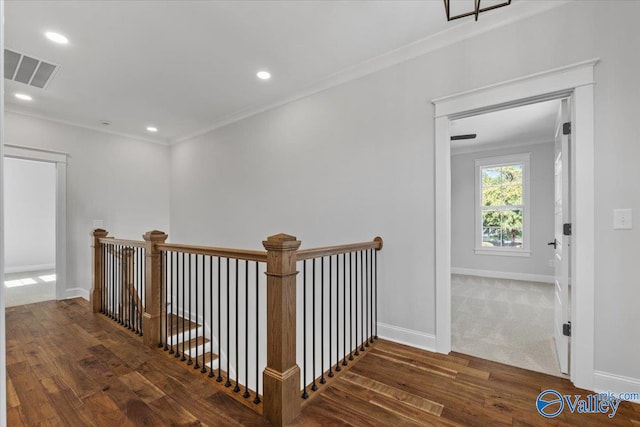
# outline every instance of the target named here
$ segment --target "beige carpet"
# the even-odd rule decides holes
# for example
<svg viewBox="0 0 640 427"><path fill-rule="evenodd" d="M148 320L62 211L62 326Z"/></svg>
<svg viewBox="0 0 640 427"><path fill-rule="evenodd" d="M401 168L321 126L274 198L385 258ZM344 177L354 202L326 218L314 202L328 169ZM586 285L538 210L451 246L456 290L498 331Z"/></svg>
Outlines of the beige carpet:
<svg viewBox="0 0 640 427"><path fill-rule="evenodd" d="M454 351L531 370L564 377L560 371L553 340L554 289L552 284L488 278L452 274L452 347Z"/></svg>
<svg viewBox="0 0 640 427"><path fill-rule="evenodd" d="M47 270L45 271L38 271L14 273L5 273L4 282L3 286L5 287L4 292L5 299L4 303L6 307L28 304L56 299L56 283L54 270Z"/></svg>

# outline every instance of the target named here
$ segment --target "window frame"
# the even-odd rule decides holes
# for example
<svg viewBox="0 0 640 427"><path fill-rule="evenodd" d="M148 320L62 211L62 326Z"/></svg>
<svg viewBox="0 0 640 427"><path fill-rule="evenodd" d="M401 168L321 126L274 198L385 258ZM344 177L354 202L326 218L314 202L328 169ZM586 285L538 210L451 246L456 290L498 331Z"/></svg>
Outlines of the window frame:
<svg viewBox="0 0 640 427"><path fill-rule="evenodd" d="M475 195L475 245L474 252L478 255L488 255L529 257L531 255L530 244L530 213L531 209L530 200L530 153L517 154L486 158L475 159L475 178L476 182ZM483 189L482 170L486 168L514 165L515 164L523 164L522 181L522 207L523 215L522 238L522 248L510 247L486 247L482 246L483 225L482 187Z"/></svg>

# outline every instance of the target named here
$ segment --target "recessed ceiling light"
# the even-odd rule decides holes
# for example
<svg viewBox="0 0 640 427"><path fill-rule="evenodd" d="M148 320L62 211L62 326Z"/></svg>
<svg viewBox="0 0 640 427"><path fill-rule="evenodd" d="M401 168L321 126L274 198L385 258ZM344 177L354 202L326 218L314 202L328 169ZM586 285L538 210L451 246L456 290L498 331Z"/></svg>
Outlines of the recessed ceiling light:
<svg viewBox="0 0 640 427"><path fill-rule="evenodd" d="M45 35L48 39L56 43L61 44L68 44L69 40L64 36L58 33L54 32L46 32Z"/></svg>
<svg viewBox="0 0 640 427"><path fill-rule="evenodd" d="M148 126L146 129L147 131L152 132L156 132L159 130L156 127L152 126Z"/></svg>
<svg viewBox="0 0 640 427"><path fill-rule="evenodd" d="M256 74L259 79L263 80L267 80L271 78L271 74L269 72L265 71L260 71Z"/></svg>
<svg viewBox="0 0 640 427"><path fill-rule="evenodd" d="M31 101L32 99L33 98L29 95L21 93L15 93L15 95L14 96L19 99L27 101Z"/></svg>

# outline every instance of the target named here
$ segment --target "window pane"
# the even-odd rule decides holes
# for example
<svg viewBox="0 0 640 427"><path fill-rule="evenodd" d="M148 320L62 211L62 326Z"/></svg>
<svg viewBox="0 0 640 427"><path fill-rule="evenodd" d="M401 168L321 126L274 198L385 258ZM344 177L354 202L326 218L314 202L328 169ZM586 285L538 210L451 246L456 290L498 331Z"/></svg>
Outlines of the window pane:
<svg viewBox="0 0 640 427"><path fill-rule="evenodd" d="M482 206L504 206L503 193L503 189L499 186L493 186L491 187L484 187L482 191Z"/></svg>
<svg viewBox="0 0 640 427"><path fill-rule="evenodd" d="M502 176L501 170L500 166L495 168L482 168L482 180L483 186L493 186L500 185Z"/></svg>
<svg viewBox="0 0 640 427"><path fill-rule="evenodd" d="M503 205L507 205L511 206L516 205L522 205L522 187L521 183L516 185L506 185L502 187L502 195Z"/></svg>
<svg viewBox="0 0 640 427"><path fill-rule="evenodd" d="M516 184L522 184L522 175L523 165L516 164L514 165L503 166L501 169L503 178L502 181L505 185Z"/></svg>
<svg viewBox="0 0 640 427"><path fill-rule="evenodd" d="M510 210L508 211L501 211L501 218L502 238L501 245L507 247L522 248L523 211L521 210Z"/></svg>
<svg viewBox="0 0 640 427"><path fill-rule="evenodd" d="M498 247L502 245L502 238L501 213L498 211L485 211L482 213L483 217L483 224L482 247Z"/></svg>

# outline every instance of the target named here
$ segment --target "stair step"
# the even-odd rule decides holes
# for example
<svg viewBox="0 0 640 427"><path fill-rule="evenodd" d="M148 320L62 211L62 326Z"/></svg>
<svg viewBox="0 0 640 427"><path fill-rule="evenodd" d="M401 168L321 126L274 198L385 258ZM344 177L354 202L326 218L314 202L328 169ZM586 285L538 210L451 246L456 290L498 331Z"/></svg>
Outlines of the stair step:
<svg viewBox="0 0 640 427"><path fill-rule="evenodd" d="M198 324L175 314L169 314L168 318L169 334L171 335L175 335L184 330L186 331L197 328L201 325ZM184 322L184 329L183 326L183 320Z"/></svg>

